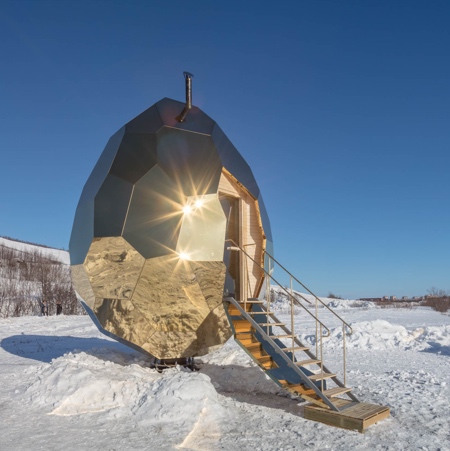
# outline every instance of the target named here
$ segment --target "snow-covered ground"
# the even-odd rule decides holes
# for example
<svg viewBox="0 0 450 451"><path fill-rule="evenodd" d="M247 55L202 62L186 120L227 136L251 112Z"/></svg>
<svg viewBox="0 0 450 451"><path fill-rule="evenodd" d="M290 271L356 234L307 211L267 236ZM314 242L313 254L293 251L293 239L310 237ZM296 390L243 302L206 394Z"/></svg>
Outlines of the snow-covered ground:
<svg viewBox="0 0 450 451"><path fill-rule="evenodd" d="M37 245L30 244L1 237L0 238L0 245L7 248L14 249L17 251L23 252L26 254L31 254L37 252L44 257L57 261L59 261L64 264L69 265L70 263L70 256L68 251L61 250L57 249L44 247Z"/></svg>
<svg viewBox="0 0 450 451"><path fill-rule="evenodd" d="M372 427L364 434L334 428L303 419L302 402L280 391L231 340L222 349L204 357L199 373L177 368L160 373L150 368L146 358L100 334L88 317L25 317L0 320L0 396L0 450L165 450L178 449L201 450L277 450L300 449L363 450L450 450L450 317L424 308L413 309L343 308L338 311L353 326L354 334L348 341L348 383L361 400L391 407L391 418ZM338 336L341 329L332 329L331 337L324 343L328 366L333 370L339 368ZM297 314L295 318L299 333L306 315ZM307 333L302 339L313 341Z"/></svg>

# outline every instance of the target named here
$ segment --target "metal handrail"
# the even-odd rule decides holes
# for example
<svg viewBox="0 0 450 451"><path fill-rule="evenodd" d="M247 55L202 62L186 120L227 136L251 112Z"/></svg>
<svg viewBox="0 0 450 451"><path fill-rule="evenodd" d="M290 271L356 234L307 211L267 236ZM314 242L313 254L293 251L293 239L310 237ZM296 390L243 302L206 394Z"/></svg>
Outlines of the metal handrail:
<svg viewBox="0 0 450 451"><path fill-rule="evenodd" d="M296 374L300 376L304 384L313 390L322 400L325 404L333 410L338 412L339 408L333 404L331 400L323 393L323 378L320 391L316 384L312 382L300 368L296 366L286 354L264 330L241 306L233 297L227 297L227 301L233 304L238 310L243 318L244 318L258 331L274 350ZM323 371L323 364L322 366L322 373Z"/></svg>
<svg viewBox="0 0 450 451"><path fill-rule="evenodd" d="M329 307L307 287L291 273L280 263L271 255L264 249L256 243L250 243L244 245L244 247L249 246L254 246L258 248L265 254L268 256L282 269L293 279L305 289L310 294L327 309L336 317L347 327L350 329L350 333L354 332L353 331L351 326L335 312ZM310 302L299 293L298 292L298 296L305 300L306 302ZM278 282L276 283L281 286Z"/></svg>
<svg viewBox="0 0 450 451"><path fill-rule="evenodd" d="M243 252L247 257L261 268L265 274L279 286L287 295L292 297L297 305L301 307L324 328L326 329L327 333L324 337L329 337L331 333L330 329L324 324L313 314L300 302L291 294L272 276L271 276L269 272L254 259L243 249L238 245L231 239L228 239L224 242L231 242L235 248L235 250L239 250ZM227 248L230 250L234 250L233 248ZM271 258L270 254L266 254Z"/></svg>
<svg viewBox="0 0 450 451"><path fill-rule="evenodd" d="M323 372L323 338L330 337L331 333L330 329L318 319L318 302L333 314L337 318L341 321L343 330L343 372L344 386L346 386L346 342L345 338L346 334L346 326L351 334L353 331L351 326L342 318L329 307L317 296L291 273L269 253L260 246L255 243L244 244L243 247L250 246L254 246L260 249L263 256L266 255L275 263L290 276L291 293L278 282L264 267L264 258L262 265L254 259L240 246L235 243L231 238L224 242L230 242L234 246L227 248L231 250L238 250L242 252L253 262L261 268L264 273L268 276L268 280L273 280L288 296L291 300L291 322L293 322L293 309L292 304L293 302L304 309L316 321L316 331L315 335L316 347L316 356L319 356L319 346L320 350L321 371ZM315 298L315 307L316 315L312 314L293 294L292 283L292 279L297 282ZM300 298L310 303L306 298L299 293L296 293ZM326 335L323 335L323 329L326 329ZM293 337L294 339L294 331L291 325Z"/></svg>

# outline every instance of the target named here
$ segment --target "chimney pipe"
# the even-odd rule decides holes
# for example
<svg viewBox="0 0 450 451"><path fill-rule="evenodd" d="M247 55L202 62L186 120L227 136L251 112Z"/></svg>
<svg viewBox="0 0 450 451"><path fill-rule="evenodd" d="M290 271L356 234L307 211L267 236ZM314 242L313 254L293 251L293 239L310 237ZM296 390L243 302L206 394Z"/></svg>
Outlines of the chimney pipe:
<svg viewBox="0 0 450 451"><path fill-rule="evenodd" d="M181 123L182 121L183 123L185 119L187 115L187 114L192 107L192 79L194 75L190 73L185 71L183 74L185 78L186 86L186 104L180 115L176 117L177 121Z"/></svg>

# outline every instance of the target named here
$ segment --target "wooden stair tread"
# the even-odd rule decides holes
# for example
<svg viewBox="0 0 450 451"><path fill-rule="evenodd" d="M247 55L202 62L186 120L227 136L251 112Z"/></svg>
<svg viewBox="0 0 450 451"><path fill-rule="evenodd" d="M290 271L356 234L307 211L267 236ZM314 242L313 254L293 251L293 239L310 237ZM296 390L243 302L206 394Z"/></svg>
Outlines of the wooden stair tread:
<svg viewBox="0 0 450 451"><path fill-rule="evenodd" d="M304 366L314 364L318 364L322 362L320 360L312 359L306 359L308 360L298 361L294 363L298 366Z"/></svg>
<svg viewBox="0 0 450 451"><path fill-rule="evenodd" d="M238 301L238 303L243 305L246 304L263 304L266 302L264 301L259 300L255 299L256 300L251 299L253 300L248 300L244 302L245 301Z"/></svg>
<svg viewBox="0 0 450 451"><path fill-rule="evenodd" d="M287 352L304 351L311 349L309 347L305 347L299 346L297 347L281 348L283 351Z"/></svg>
<svg viewBox="0 0 450 451"><path fill-rule="evenodd" d="M252 327L252 326L248 321L244 320L240 321L233 321L233 325L237 333L238 332L247 331L251 331Z"/></svg>
<svg viewBox="0 0 450 451"><path fill-rule="evenodd" d="M247 350L258 349L258 350L262 348L262 346L260 342L250 342L252 343L244 344L244 345Z"/></svg>
<svg viewBox="0 0 450 451"><path fill-rule="evenodd" d="M351 391L351 388L345 387L335 387L335 388L324 390L323 393L324 394L329 397L334 397Z"/></svg>
<svg viewBox="0 0 450 451"><path fill-rule="evenodd" d="M295 338L298 336L296 335L292 335L289 334L285 335L271 335L268 337L273 338Z"/></svg>
<svg viewBox="0 0 450 451"><path fill-rule="evenodd" d="M252 331L250 330L248 331L242 331L236 332L236 339L240 340L238 341L248 340L252 340L253 336Z"/></svg>
<svg viewBox="0 0 450 451"><path fill-rule="evenodd" d="M266 311L256 312L250 311L252 312L246 312L250 315L270 315L268 316L274 315L275 312L271 311Z"/></svg>
<svg viewBox="0 0 450 451"><path fill-rule="evenodd" d="M285 323L257 323L261 326L285 326Z"/></svg>
<svg viewBox="0 0 450 451"><path fill-rule="evenodd" d="M236 319L234 320L233 321L233 325L250 325L251 327L251 323L246 319Z"/></svg>
<svg viewBox="0 0 450 451"><path fill-rule="evenodd" d="M275 312L271 311L262 311L254 312L249 310L245 312L251 316L262 315L267 316L271 316L275 314ZM242 317L242 312L236 308L230 308L228 311L231 316L237 316Z"/></svg>
<svg viewBox="0 0 450 451"><path fill-rule="evenodd" d="M332 410L320 407L316 405L308 405L304 407L304 418L321 422L333 426L348 429L358 430L359 432L363 432L370 426L390 416L390 407L357 402L347 401L347 407L337 412Z"/></svg>
<svg viewBox="0 0 450 451"><path fill-rule="evenodd" d="M313 381L319 381L324 379L336 377L336 374L330 373L320 373L314 375L308 376L309 379Z"/></svg>
<svg viewBox="0 0 450 451"><path fill-rule="evenodd" d="M258 361L262 363L265 362L272 360L272 357L270 355L266 355L256 356L254 354L254 356Z"/></svg>

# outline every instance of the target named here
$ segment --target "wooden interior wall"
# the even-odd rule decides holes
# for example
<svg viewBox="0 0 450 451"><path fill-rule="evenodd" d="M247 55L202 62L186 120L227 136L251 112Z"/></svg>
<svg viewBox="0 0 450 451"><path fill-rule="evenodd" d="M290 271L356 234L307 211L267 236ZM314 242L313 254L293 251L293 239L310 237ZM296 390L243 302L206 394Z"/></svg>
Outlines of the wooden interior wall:
<svg viewBox="0 0 450 451"><path fill-rule="evenodd" d="M265 238L263 232L256 201L244 187L224 169L219 182L219 194L225 194L231 196L240 198L241 208L241 245L244 249L260 265L257 265L247 258L248 277L247 286L249 290L248 297L257 297L259 293L264 277L264 273L260 266L264 264L261 250L265 244ZM244 272L246 267L241 267L241 280L245 280ZM257 244L253 247L249 244Z"/></svg>

